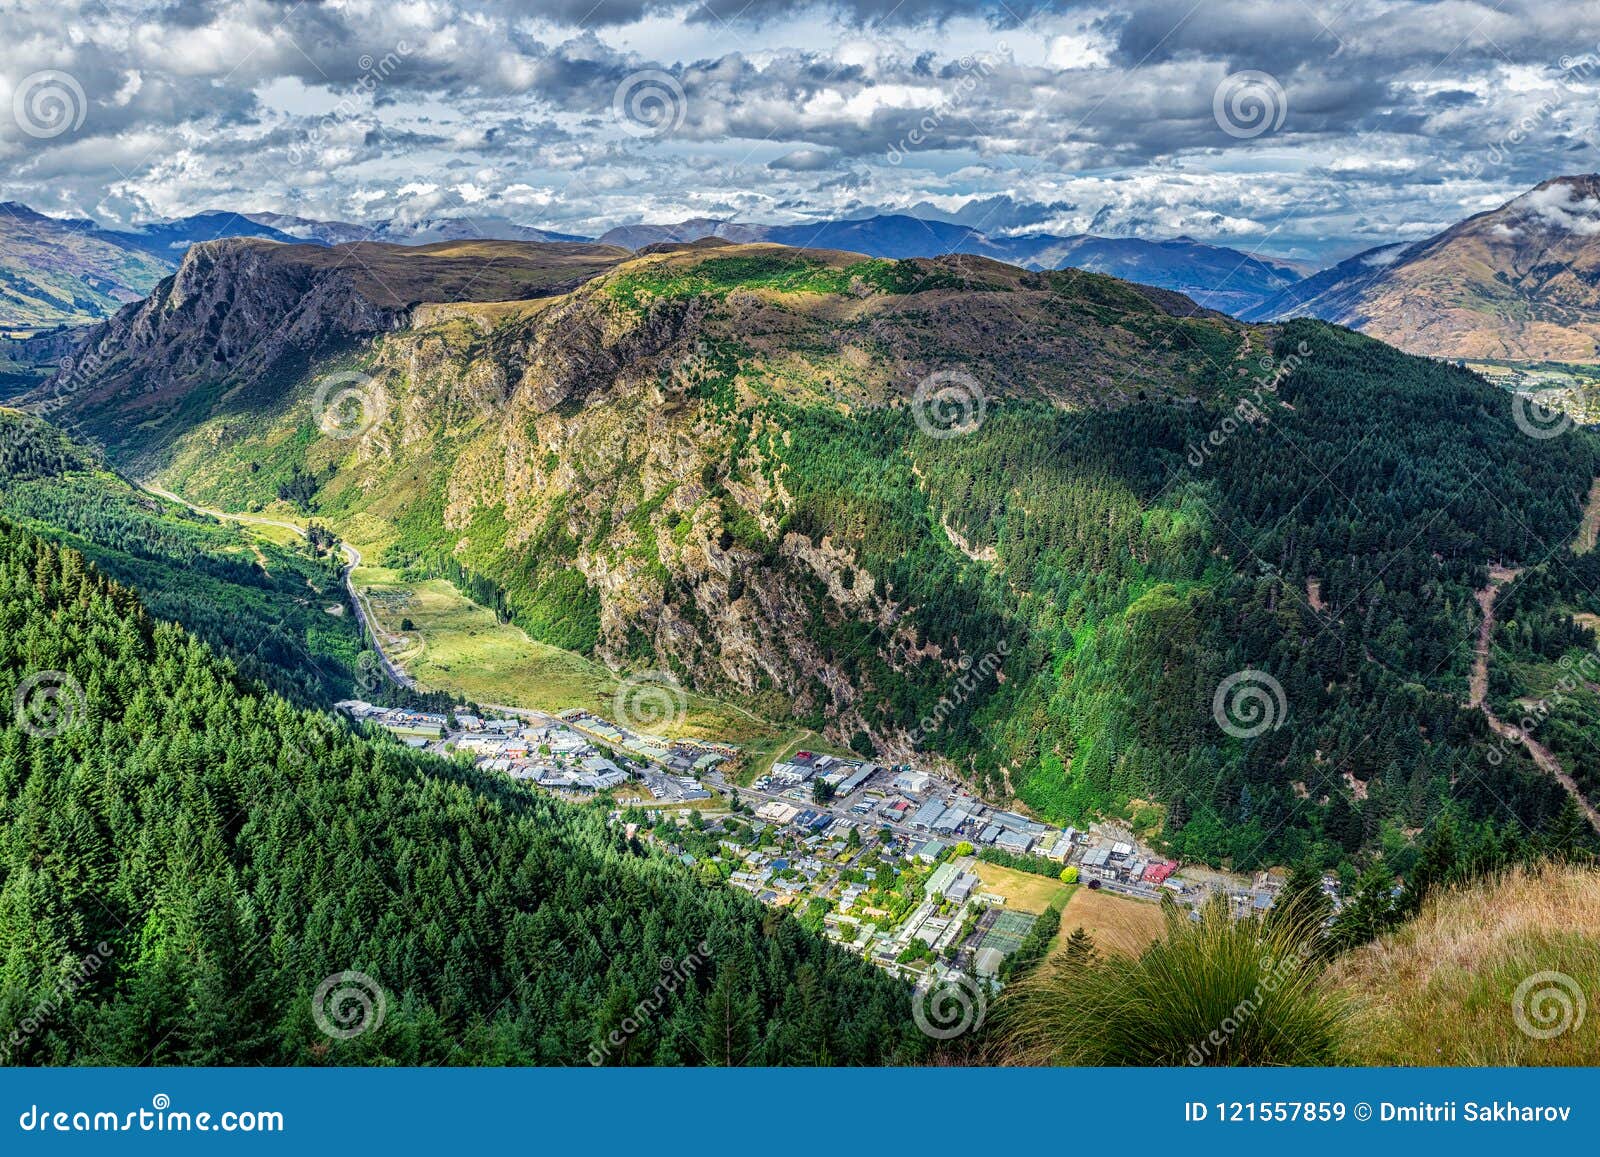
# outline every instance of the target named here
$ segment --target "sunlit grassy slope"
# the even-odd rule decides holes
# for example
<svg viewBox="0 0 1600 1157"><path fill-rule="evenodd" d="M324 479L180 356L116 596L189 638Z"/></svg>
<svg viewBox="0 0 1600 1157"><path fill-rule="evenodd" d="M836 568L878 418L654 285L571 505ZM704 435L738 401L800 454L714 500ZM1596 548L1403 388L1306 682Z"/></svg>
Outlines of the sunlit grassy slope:
<svg viewBox="0 0 1600 1157"><path fill-rule="evenodd" d="M1551 866L1539 872L1517 872L1496 883L1444 895L1429 904L1417 919L1337 963L1330 982L1349 996L1355 1011L1345 1053L1351 1063L1383 1065L1600 1065L1600 871Z"/></svg>
<svg viewBox="0 0 1600 1157"><path fill-rule="evenodd" d="M383 627L406 640L393 650L394 657L424 688L448 690L472 701L549 711L579 708L616 720L622 714L617 707L618 690L626 677L571 652L534 641L514 625L497 622L493 612L469 600L445 580L406 582L393 570L363 565L354 575ZM659 729L669 735L714 739L738 745L742 755L733 776L745 780L769 767L774 756L800 742L793 729L786 729L734 707L702 696L683 694L683 716L672 725Z"/></svg>

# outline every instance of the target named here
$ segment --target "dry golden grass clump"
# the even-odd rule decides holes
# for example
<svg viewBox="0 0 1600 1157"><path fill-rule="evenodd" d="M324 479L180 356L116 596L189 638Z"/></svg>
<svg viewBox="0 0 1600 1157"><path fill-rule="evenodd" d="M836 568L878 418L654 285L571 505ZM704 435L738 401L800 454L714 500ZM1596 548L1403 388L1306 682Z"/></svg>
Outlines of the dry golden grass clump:
<svg viewBox="0 0 1600 1157"><path fill-rule="evenodd" d="M1342 1058L1349 1063L1383 1065L1600 1065L1600 871L1554 865L1511 872L1494 881L1443 893L1429 902L1414 921L1335 962L1328 982L1350 1001L1351 1019Z"/></svg>
<svg viewBox="0 0 1600 1157"><path fill-rule="evenodd" d="M1004 1063L1109 1066L1323 1065L1337 1060L1346 1014L1344 1000L1325 985L1314 947L1317 925L1307 921L1233 920L1221 904L1211 904L1192 922L1175 908L1168 908L1166 934L1134 958L1103 956L1074 960L1059 956L1051 968L1039 969L1005 993L997 1009L996 1058Z"/></svg>
<svg viewBox="0 0 1600 1157"><path fill-rule="evenodd" d="M1233 921L1221 906L1210 905L1194 923L1169 909L1164 936L1135 955L1063 953L1006 991L997 1008L990 1060L1018 1064L1133 1065L1600 1065L1600 870L1564 864L1515 870L1438 894L1410 921L1380 939L1329 961L1316 917Z"/></svg>

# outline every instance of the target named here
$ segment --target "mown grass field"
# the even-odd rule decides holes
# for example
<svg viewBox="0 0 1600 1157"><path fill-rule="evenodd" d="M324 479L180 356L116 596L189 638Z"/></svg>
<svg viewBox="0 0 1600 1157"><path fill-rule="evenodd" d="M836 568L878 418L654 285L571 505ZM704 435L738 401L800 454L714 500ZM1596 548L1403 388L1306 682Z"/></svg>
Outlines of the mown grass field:
<svg viewBox="0 0 1600 1157"><path fill-rule="evenodd" d="M1004 896L1008 908L1038 914L1054 903L1065 902L1073 887L1062 884L1059 879L1037 875L978 860L974 862L973 869L983 883L983 890Z"/></svg>
<svg viewBox="0 0 1600 1157"><path fill-rule="evenodd" d="M1050 948L1052 953L1059 950L1073 930L1081 926L1093 939L1100 952L1135 956L1164 933L1164 918L1159 904L1086 887L1077 887L1063 910L1060 932Z"/></svg>
<svg viewBox="0 0 1600 1157"><path fill-rule="evenodd" d="M531 640L518 627L497 622L492 612L468 599L444 579L409 583L392 569L362 565L353 575L384 630L403 637L405 642L393 650L393 658L426 689L449 690L470 701L554 712L576 707L616 720L616 694L625 678L580 655ZM660 729L668 735L724 740L741 748L739 765L729 771L733 779L744 783L770 768L774 757L818 739L813 732L786 729L725 703L692 694L684 694L685 712L676 725ZM405 620L411 621L412 630L401 630Z"/></svg>

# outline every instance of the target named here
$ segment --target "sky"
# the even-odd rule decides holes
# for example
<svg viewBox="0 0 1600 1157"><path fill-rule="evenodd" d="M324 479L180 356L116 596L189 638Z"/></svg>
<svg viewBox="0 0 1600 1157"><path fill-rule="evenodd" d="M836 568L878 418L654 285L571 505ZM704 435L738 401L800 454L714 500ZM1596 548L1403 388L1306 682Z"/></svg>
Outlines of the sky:
<svg viewBox="0 0 1600 1157"><path fill-rule="evenodd" d="M668 0L2 0L0 7L0 198L121 227L213 208L357 221L483 215L588 236L621 224L703 217L777 223L908 210L992 231L1195 237L1262 254L1329 262L1374 245L1422 238L1555 176L1600 170L1600 0L1333 0L1132 0L1128 3L935 0L707 0L689 5Z"/></svg>

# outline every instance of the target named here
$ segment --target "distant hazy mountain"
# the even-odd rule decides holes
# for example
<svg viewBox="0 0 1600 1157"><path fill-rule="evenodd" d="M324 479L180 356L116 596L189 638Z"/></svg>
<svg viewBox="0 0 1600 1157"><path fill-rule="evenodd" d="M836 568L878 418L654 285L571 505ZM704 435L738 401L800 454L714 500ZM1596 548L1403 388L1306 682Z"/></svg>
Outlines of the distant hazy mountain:
<svg viewBox="0 0 1600 1157"><path fill-rule="evenodd" d="M267 212L242 214L242 218L276 230L297 240L329 245L377 240L377 231L373 226L336 221L321 221L295 216Z"/></svg>
<svg viewBox="0 0 1600 1157"><path fill-rule="evenodd" d="M232 237L255 237L282 242L294 242L295 237L254 220L250 216L221 210L209 210L192 215L167 221L150 223L128 231L99 231L103 235L129 247L143 250L175 267L190 247L198 243Z"/></svg>
<svg viewBox="0 0 1600 1157"><path fill-rule="evenodd" d="M1590 174L1551 179L1494 211L1478 214L1418 244L1371 250L1303 282L1245 315L1259 321L1306 314L1347 325L1413 352L1435 356L1521 360L1600 361L1600 176Z"/></svg>
<svg viewBox="0 0 1600 1157"><path fill-rule="evenodd" d="M668 225L638 225L612 229L599 240L635 250L666 242L688 242L712 235L739 243L765 242L857 252L876 257L901 259L958 253L979 255L1032 269L1080 268L1183 293L1207 307L1233 313L1252 308L1298 281L1305 271L1295 265L1185 238L1164 241L1124 238L1038 234L1003 237L990 236L965 224L904 214L886 214L863 219L766 226L701 218Z"/></svg>
<svg viewBox="0 0 1600 1157"><path fill-rule="evenodd" d="M421 245L447 241L513 241L539 243L554 242L587 242L590 238L522 225L500 217L457 217L441 216L410 221L391 221L379 223L372 227L372 239L393 244Z"/></svg>
<svg viewBox="0 0 1600 1157"><path fill-rule="evenodd" d="M1014 263L1043 268L1078 268L1183 292L1202 305L1237 315L1298 281L1304 270L1290 263L1271 258L1256 257L1232 248L1212 245L1186 237L1162 241L1122 237L1032 235L998 240L995 245Z"/></svg>
<svg viewBox="0 0 1600 1157"><path fill-rule="evenodd" d="M1259 305L1245 311L1239 315L1247 320L1264 321L1297 316L1327 317L1338 310L1339 304L1344 298L1377 278L1410 247L1408 243L1396 243L1371 248L1328 268L1315 273L1289 286Z"/></svg>
<svg viewBox="0 0 1600 1157"><path fill-rule="evenodd" d="M0 331L33 331L63 324L75 325L101 320L128 302L144 297L173 266L87 221L50 218L16 202L0 205Z"/></svg>
<svg viewBox="0 0 1600 1157"><path fill-rule="evenodd" d="M641 224L616 227L607 231L597 239L600 243L614 245L636 251L652 245L686 243L713 237L740 243L752 243L764 239L767 231L774 227L736 223L712 218L693 218L674 224Z"/></svg>

